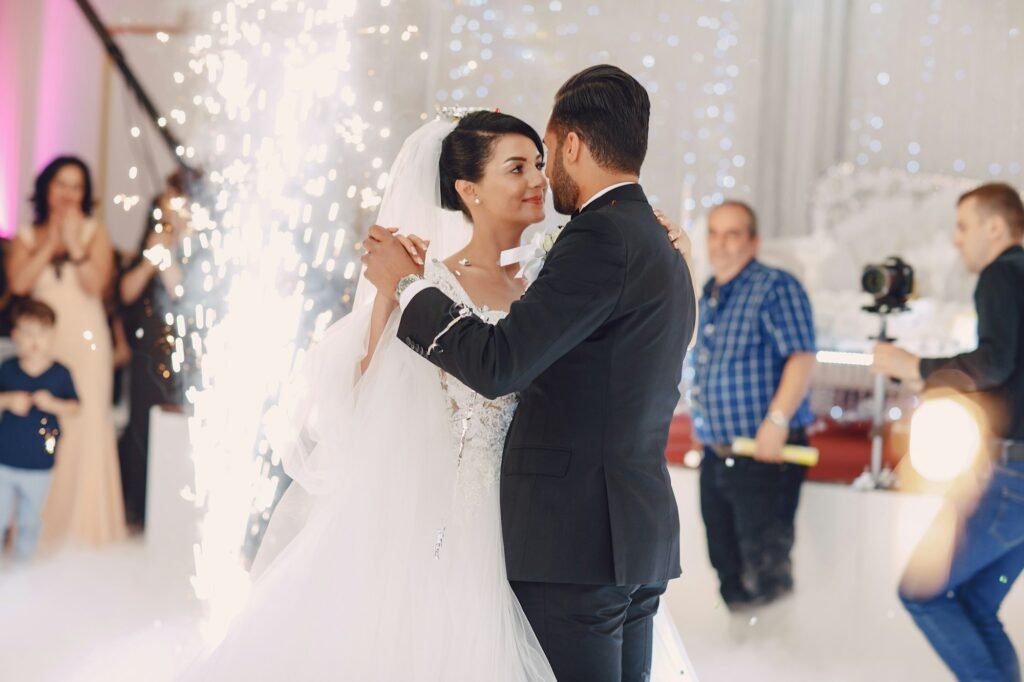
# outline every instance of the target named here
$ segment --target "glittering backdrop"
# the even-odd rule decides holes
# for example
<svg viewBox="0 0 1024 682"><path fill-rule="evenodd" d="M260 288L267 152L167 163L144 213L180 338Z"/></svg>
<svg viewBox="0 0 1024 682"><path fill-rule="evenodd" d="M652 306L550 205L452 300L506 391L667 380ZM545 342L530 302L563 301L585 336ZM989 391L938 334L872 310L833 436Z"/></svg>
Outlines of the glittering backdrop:
<svg viewBox="0 0 1024 682"><path fill-rule="evenodd" d="M1016 0L990 0L984 3L942 0L891 2L860 0L854 3L850 18L850 62L844 157L861 165L903 168L909 173L930 172L981 178L1002 178L1020 186L1022 182L1021 164L1024 159L1024 18L1024 4Z"/></svg>
<svg viewBox="0 0 1024 682"><path fill-rule="evenodd" d="M652 201L681 220L728 193L749 194L749 170L756 144L757 123L744 109L761 96L758 62L764 13L759 2L744 6L713 2L635 3L614 2L557 2L527 3L485 2L449 3L440 19L436 73L429 83L428 96L445 103L495 104L543 129L556 88L572 73L593 63L610 62L625 68L645 84L652 96L651 149L642 179Z"/></svg>
<svg viewBox="0 0 1024 682"><path fill-rule="evenodd" d="M365 77L360 97L383 102L381 111L368 110L368 121L386 121L392 137L375 141L373 149L385 166L401 140L435 104L480 104L497 106L543 128L553 93L569 73L603 60L623 66L648 86L653 102L651 149L643 180L652 199L681 220L697 218L722 196L740 196L760 207L767 235L808 233L814 181L835 164L849 161L863 167L1005 179L1019 184L1022 177L1017 151L1024 148L1022 125L1024 72L1013 65L1024 63L1024 4L1011 0L992 0L983 6L964 0L766 0L679 0L675 2L591 0L528 2L481 0L423 2L378 0L357 4L352 57ZM209 13L224 3L193 0L191 25L184 35L171 35L168 54L208 27ZM112 169L108 197L138 194L144 178L132 183L123 169ZM188 80L178 83L166 108L188 110L197 94ZM137 49L139 63L153 60L154 54ZM124 38L130 46L142 38Z"/></svg>
<svg viewBox="0 0 1024 682"><path fill-rule="evenodd" d="M1021 121L1024 51L1024 5L1016 0L814 0L695 0L614 2L610 0L557 0L533 3L507 0L426 1L376 0L357 7L368 25L389 26L389 34L361 34L373 48L360 65L377 69L379 90L396 140L411 128L417 115L439 101L496 104L542 127L550 97L564 77L580 66L603 59L619 63L651 86L654 109L652 149L644 181L661 206L680 215L691 205L694 217L721 193L746 197L762 208L768 234L801 234L809 229L810 184L829 166L846 160L870 168L890 167L916 172L1003 178L1019 184L1022 176L1017 150L1024 149ZM49 108L37 95L60 80L40 71L50 42L13 40L21 30L34 30L42 12L35 9L31 21L3 21L6 52L0 82L20 81L7 98L18 103L19 124L4 137L5 178L0 189L0 205L8 206L2 232L25 220L27 183L46 145L31 142L62 136L87 152L96 128L80 123L93 120L100 103L96 97L81 98L74 108ZM210 11L223 4L218 0L176 0L151 6L117 0L96 0L102 15L111 23L177 24L181 10L190 13L180 31L161 42L141 35L120 35L119 41L166 113L192 106L193 83L170 81L174 72L187 72L180 57L192 36L208 30ZM138 139L125 136L130 125L140 125L144 139L153 133L134 115L115 77L110 102L110 170L101 194L112 219L115 242L132 246L147 200L134 205L126 218L112 202L116 195L147 197L160 180L144 177L154 164L142 160ZM62 42L62 68L72 73L81 66L69 50L85 49L95 41L77 18L74 40ZM409 23L420 27L413 54L393 51ZM378 145L381 155L395 151L394 144ZM162 174L169 167L156 151Z"/></svg>
<svg viewBox="0 0 1024 682"><path fill-rule="evenodd" d="M177 89L164 101L167 121L185 134L180 154L205 169L205 184L192 209L195 231L187 246L191 268L182 311L174 321L180 360L187 345L203 352L203 364L190 397L196 410L192 425L197 477L194 498L207 512L196 553L195 591L212 604L211 633L221 628L245 595L238 547L257 531L277 488L260 420L296 354L345 310L358 274L357 244L379 205L388 166L403 138L439 105L493 105L543 128L555 89L575 70L599 62L617 63L645 83L652 96L651 148L642 180L652 201L688 226L726 195L748 199L762 210L767 235L803 234L809 229L814 180L843 160L871 168L1020 179L1021 110L1024 4L1013 0L979 3L945 0L784 0L576 1L442 0L430 3L398 0L196 0L184 32L156 38L168 47L166 69ZM103 198L142 218L137 173L114 173Z"/></svg>
<svg viewBox="0 0 1024 682"><path fill-rule="evenodd" d="M567 75L588 64L607 60L626 68L648 86L652 97L651 150L642 179L653 200L682 219L698 214L725 195L747 198L761 209L769 236L807 233L814 181L832 165L849 160L864 167L1000 178L1020 183L1024 71L1012 65L1024 64L1024 2L997 0L981 5L963 0L880 1L876 0L632 2L597 1L524 3L491 1L447 3L439 17L438 62L428 88L433 99L456 103L496 103L542 127L554 92Z"/></svg>

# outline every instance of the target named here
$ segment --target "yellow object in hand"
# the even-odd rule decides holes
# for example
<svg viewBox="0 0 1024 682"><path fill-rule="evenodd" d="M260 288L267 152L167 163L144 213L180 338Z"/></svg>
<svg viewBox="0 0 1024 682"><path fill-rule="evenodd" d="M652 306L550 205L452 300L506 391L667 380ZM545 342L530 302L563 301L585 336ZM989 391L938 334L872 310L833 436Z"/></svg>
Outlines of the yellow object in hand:
<svg viewBox="0 0 1024 682"><path fill-rule="evenodd" d="M784 462L811 467L816 465L819 460L819 450L815 447L792 445L784 445L782 452L782 457ZM736 438L731 445L732 454L738 456L753 456L756 451L756 440L749 438Z"/></svg>

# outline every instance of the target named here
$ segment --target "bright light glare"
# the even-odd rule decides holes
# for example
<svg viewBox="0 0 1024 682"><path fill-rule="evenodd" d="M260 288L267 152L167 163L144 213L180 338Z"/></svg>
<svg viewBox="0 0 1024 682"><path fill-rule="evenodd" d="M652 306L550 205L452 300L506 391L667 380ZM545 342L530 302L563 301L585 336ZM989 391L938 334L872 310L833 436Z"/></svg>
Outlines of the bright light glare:
<svg viewBox="0 0 1024 682"><path fill-rule="evenodd" d="M821 364L832 364L858 366L870 366L873 361L873 354L831 351L819 351L816 355L817 362Z"/></svg>
<svg viewBox="0 0 1024 682"><path fill-rule="evenodd" d="M910 460L913 467L924 478L936 482L948 481L962 474L970 468L982 448L982 432L976 415L966 406L953 398L939 398L924 401L915 411L911 421L910 438Z"/></svg>

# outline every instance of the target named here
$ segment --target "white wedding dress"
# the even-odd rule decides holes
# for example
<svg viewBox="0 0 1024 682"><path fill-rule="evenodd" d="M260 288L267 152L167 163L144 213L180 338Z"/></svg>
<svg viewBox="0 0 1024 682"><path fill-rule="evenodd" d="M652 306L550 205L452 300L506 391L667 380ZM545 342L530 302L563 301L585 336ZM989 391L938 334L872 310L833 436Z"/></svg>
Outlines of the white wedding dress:
<svg viewBox="0 0 1024 682"><path fill-rule="evenodd" d="M354 311L330 328L310 354L283 398L273 442L294 482L276 509L256 562L252 596L222 644L186 673L186 680L288 680L292 682L331 680L438 682L534 682L555 680L547 660L507 581L500 521L499 478L504 438L517 405L515 395L489 401L416 355L396 338L398 313L391 318L364 376L357 367L364 354L371 306L358 304ZM670 618L658 616L656 626L653 681L696 680ZM392 183L400 186L411 155L419 154L422 173L452 124L433 121L409 138L392 172ZM439 260L430 259L424 277L488 322L498 322L506 313L476 308L453 274ZM436 256L456 250L459 239L450 240L442 252L435 247L445 240L435 229L427 231ZM402 210L419 212L421 233L423 214L407 191Z"/></svg>

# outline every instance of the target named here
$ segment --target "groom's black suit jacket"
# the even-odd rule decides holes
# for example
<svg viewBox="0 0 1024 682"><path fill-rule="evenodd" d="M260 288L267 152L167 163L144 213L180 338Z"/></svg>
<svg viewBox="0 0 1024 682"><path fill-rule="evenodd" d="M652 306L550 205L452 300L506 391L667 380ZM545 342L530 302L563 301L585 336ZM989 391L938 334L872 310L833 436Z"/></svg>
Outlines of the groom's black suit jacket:
<svg viewBox="0 0 1024 682"><path fill-rule="evenodd" d="M425 351L458 314L458 306L435 287L415 294L402 314L398 335L408 346L473 389L490 398L519 391L520 403L507 437L501 472L501 512L508 576L511 581L635 585L665 581L680 575L678 515L665 458L668 429L677 401L682 362L695 320L693 287L686 264L668 240L639 185L621 186L596 199L566 225L535 282L501 322L493 326L470 316L442 335L432 353Z"/></svg>

